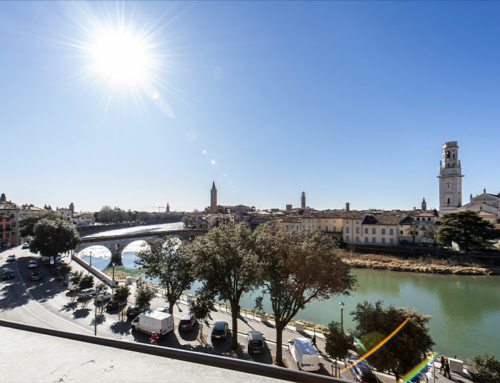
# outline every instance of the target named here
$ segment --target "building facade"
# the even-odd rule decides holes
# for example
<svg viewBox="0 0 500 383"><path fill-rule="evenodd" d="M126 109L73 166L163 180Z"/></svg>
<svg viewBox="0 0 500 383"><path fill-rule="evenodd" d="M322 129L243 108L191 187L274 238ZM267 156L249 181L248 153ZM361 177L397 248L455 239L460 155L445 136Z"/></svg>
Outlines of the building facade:
<svg viewBox="0 0 500 383"><path fill-rule="evenodd" d="M2 233L2 239L5 241L2 243L7 243L6 238L10 241L10 246L17 246L21 245L21 238L19 235L19 223L20 217L21 207L14 203L5 199L0 202L0 214L4 217L2 221L6 224L2 226L4 229ZM0 239L0 245L2 242Z"/></svg>

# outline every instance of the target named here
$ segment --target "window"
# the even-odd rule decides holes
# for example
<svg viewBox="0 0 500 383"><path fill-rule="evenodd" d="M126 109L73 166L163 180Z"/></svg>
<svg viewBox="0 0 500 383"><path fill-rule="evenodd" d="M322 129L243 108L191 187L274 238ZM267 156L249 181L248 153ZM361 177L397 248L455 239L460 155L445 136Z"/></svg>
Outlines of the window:
<svg viewBox="0 0 500 383"><path fill-rule="evenodd" d="M356 227L356 233L359 234L359 227Z"/></svg>
<svg viewBox="0 0 500 383"><path fill-rule="evenodd" d="M390 235L394 235L394 229L390 229Z"/></svg>
<svg viewBox="0 0 500 383"><path fill-rule="evenodd" d="M392 238L390 238L390 244L393 244L394 242Z"/></svg>
<svg viewBox="0 0 500 383"><path fill-rule="evenodd" d="M374 236L372 239L372 243L376 244L374 243L376 243L376 239Z"/></svg>
<svg viewBox="0 0 500 383"><path fill-rule="evenodd" d="M372 228L372 234L376 234L376 228Z"/></svg>
<svg viewBox="0 0 500 383"><path fill-rule="evenodd" d="M385 238L382 238L382 244L385 244Z"/></svg>
<svg viewBox="0 0 500 383"><path fill-rule="evenodd" d="M321 230L321 226L318 226L318 230Z"/></svg>
<svg viewBox="0 0 500 383"><path fill-rule="evenodd" d="M368 237L365 237L365 243L368 243L368 239L369 241Z"/></svg>
<svg viewBox="0 0 500 383"><path fill-rule="evenodd" d="M450 151L447 151L446 154L446 158L448 158L449 160L450 156Z"/></svg>
<svg viewBox="0 0 500 383"><path fill-rule="evenodd" d="M402 231L401 229L400 234L403 235L403 230Z"/></svg>
<svg viewBox="0 0 500 383"><path fill-rule="evenodd" d="M359 239L359 237L356 237L356 242L360 242Z"/></svg>
<svg viewBox="0 0 500 383"><path fill-rule="evenodd" d="M289 226L287 224L286 227L287 231L289 228Z"/></svg>
<svg viewBox="0 0 500 383"><path fill-rule="evenodd" d="M305 226L302 226L303 229L305 229Z"/></svg>
<svg viewBox="0 0 500 383"><path fill-rule="evenodd" d="M325 232L328 232L328 226L325 227Z"/></svg>
<svg viewBox="0 0 500 383"><path fill-rule="evenodd" d="M382 233L380 234L385 235L386 233L386 229L384 228L380 229L382 230Z"/></svg>
<svg viewBox="0 0 500 383"><path fill-rule="evenodd" d="M346 233L349 233L349 227L346 227Z"/></svg>
<svg viewBox="0 0 500 383"><path fill-rule="evenodd" d="M349 242L349 236L346 236L346 242Z"/></svg>
<svg viewBox="0 0 500 383"><path fill-rule="evenodd" d="M333 232L336 232L336 226L333 227Z"/></svg>
<svg viewBox="0 0 500 383"><path fill-rule="evenodd" d="M359 221L356 221L356 224L359 224Z"/></svg>
<svg viewBox="0 0 500 383"><path fill-rule="evenodd" d="M368 234L368 228L365 228L364 233L367 234Z"/></svg>
<svg viewBox="0 0 500 383"><path fill-rule="evenodd" d="M346 224L349 224L349 221L346 221Z"/></svg>

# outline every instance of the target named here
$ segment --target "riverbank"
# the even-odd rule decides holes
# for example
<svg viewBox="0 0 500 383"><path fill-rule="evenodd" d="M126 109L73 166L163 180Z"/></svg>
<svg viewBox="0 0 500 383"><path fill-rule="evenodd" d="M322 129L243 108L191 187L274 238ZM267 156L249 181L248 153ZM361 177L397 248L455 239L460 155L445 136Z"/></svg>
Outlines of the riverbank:
<svg viewBox="0 0 500 383"><path fill-rule="evenodd" d="M479 263L453 259L446 259L436 258L429 255L416 258L405 258L389 255L367 254L362 254L354 252L342 251L341 256L343 260L354 268L360 268L378 270L410 272L422 273L445 274L487 276L496 275L500 275L500 267L479 264Z"/></svg>

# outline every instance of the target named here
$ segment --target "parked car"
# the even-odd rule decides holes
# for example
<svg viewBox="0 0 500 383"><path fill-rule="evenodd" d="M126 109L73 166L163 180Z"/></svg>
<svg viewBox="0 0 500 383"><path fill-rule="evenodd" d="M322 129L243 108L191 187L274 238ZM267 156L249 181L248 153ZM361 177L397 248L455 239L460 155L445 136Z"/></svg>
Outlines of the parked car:
<svg viewBox="0 0 500 383"><path fill-rule="evenodd" d="M59 268L55 267L51 269L51 274L54 275L58 275L58 269Z"/></svg>
<svg viewBox="0 0 500 383"><path fill-rule="evenodd" d="M309 371L317 371L320 369L319 362L319 356L316 350L309 341L305 338L292 338L288 343L289 352L292 356L297 364L298 370Z"/></svg>
<svg viewBox="0 0 500 383"><path fill-rule="evenodd" d="M166 335L174 330L174 323L172 314L157 311L155 310L148 310L141 313L132 321L131 326L132 329L138 331L143 332L147 334L151 334L155 333L161 336L165 336Z"/></svg>
<svg viewBox="0 0 500 383"><path fill-rule="evenodd" d="M100 302L111 299L112 295L104 291L99 291L96 297L96 300Z"/></svg>
<svg viewBox="0 0 500 383"><path fill-rule="evenodd" d="M63 286L68 286L69 284L69 280L68 279L64 279L62 282Z"/></svg>
<svg viewBox="0 0 500 383"><path fill-rule="evenodd" d="M154 310L157 311L166 313L170 312L169 311L167 307L165 307L161 306L163 307L159 307L156 309Z"/></svg>
<svg viewBox="0 0 500 383"><path fill-rule="evenodd" d="M180 319L178 327L179 331L191 331L197 322L196 318L191 314L186 314Z"/></svg>
<svg viewBox="0 0 500 383"><path fill-rule="evenodd" d="M9 262L17 261L16 260L16 256L14 255L10 255L8 256L6 261Z"/></svg>
<svg viewBox="0 0 500 383"><path fill-rule="evenodd" d="M211 336L212 340L219 339L221 339L225 340L227 338L228 328L228 323L223 321L218 321L220 322L216 322L212 331L212 335Z"/></svg>
<svg viewBox="0 0 500 383"><path fill-rule="evenodd" d="M368 383L378 383L380 382L373 372L371 368L366 360L362 360L356 363L357 359L349 356L346 360L347 361L347 365L351 364L352 365L349 369L353 377L357 382Z"/></svg>
<svg viewBox="0 0 500 383"><path fill-rule="evenodd" d="M29 249L29 243L25 243L22 245L22 249Z"/></svg>
<svg viewBox="0 0 500 383"><path fill-rule="evenodd" d="M264 338L261 332L255 331L250 331L247 335L248 350L248 354L253 353L262 353L265 351L265 347Z"/></svg>
<svg viewBox="0 0 500 383"><path fill-rule="evenodd" d="M77 295L79 297L77 298L87 299L94 296L97 293L95 289L91 288L83 290Z"/></svg>
<svg viewBox="0 0 500 383"><path fill-rule="evenodd" d="M107 304L107 306L106 306L108 310L119 310L126 305L126 303L122 304L113 299L111 299Z"/></svg>
<svg viewBox="0 0 500 383"><path fill-rule="evenodd" d="M38 266L39 266L37 261L35 260L30 260L27 267L30 268L38 268Z"/></svg>
<svg viewBox="0 0 500 383"><path fill-rule="evenodd" d="M127 309L126 313L127 317L132 317L134 318L143 312L149 309L148 307L140 307L139 305L135 304L132 305L127 308Z"/></svg>
<svg viewBox="0 0 500 383"><path fill-rule="evenodd" d="M32 272L30 275L30 281L38 281L42 279L42 274L39 272Z"/></svg>
<svg viewBox="0 0 500 383"><path fill-rule="evenodd" d="M3 271L3 279L11 279L15 277L14 271L9 269L7 269Z"/></svg>

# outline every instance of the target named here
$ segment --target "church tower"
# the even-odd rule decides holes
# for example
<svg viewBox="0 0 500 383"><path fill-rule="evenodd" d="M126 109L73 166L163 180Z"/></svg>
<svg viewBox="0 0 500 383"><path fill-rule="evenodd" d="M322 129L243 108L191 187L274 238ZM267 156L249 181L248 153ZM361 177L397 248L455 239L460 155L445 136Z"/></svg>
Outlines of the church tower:
<svg viewBox="0 0 500 383"><path fill-rule="evenodd" d="M424 211L428 210L426 208L426 202L424 197L421 205L421 209Z"/></svg>
<svg viewBox="0 0 500 383"><path fill-rule="evenodd" d="M440 213L446 213L453 212L458 208L462 206L462 177L464 177L461 173L461 164L458 155L458 148L457 141L443 143L442 152L442 159L440 164L439 187L439 199Z"/></svg>
<svg viewBox="0 0 500 383"><path fill-rule="evenodd" d="M211 191L211 199L210 212L212 213L216 213L217 209L217 190L215 186L215 182L213 182L213 185Z"/></svg>
<svg viewBox="0 0 500 383"><path fill-rule="evenodd" d="M167 203L166 210L167 214L168 213L170 212L170 208L169 203Z"/></svg>
<svg viewBox="0 0 500 383"><path fill-rule="evenodd" d="M301 208L304 209L306 208L306 198L304 190L302 193L301 200Z"/></svg>

